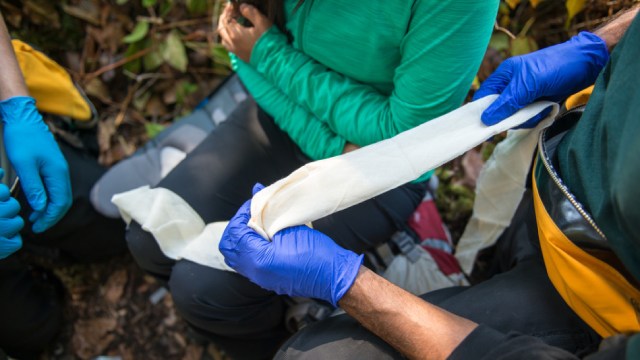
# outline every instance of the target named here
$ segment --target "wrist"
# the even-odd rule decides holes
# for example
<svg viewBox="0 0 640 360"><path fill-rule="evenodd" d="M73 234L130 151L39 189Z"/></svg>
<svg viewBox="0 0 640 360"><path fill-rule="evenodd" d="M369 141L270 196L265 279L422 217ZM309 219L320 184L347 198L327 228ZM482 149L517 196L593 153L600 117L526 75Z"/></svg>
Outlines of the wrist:
<svg viewBox="0 0 640 360"><path fill-rule="evenodd" d="M265 60L273 51L274 47L278 47L287 44L287 38L276 26L272 26L260 36L254 45L249 62L253 67L257 69L259 64L262 64Z"/></svg>
<svg viewBox="0 0 640 360"><path fill-rule="evenodd" d="M39 121L41 117L36 108L36 104L35 99L29 96L14 96L7 99L0 101L0 118L4 124L10 124L25 118L25 117L30 118L36 117Z"/></svg>
<svg viewBox="0 0 640 360"><path fill-rule="evenodd" d="M330 301L333 305L337 307L340 301L349 291L352 288L358 277L362 268L362 264L364 259L364 255L358 255L345 249L344 253L338 254L337 253L335 261L340 264L337 272L337 277L335 280L335 285L331 288L335 289L332 294Z"/></svg>
<svg viewBox="0 0 640 360"><path fill-rule="evenodd" d="M587 58L594 71L598 73L602 70L610 58L609 49L605 40L601 37L591 32L584 31L573 37L570 41L574 41L577 43L582 55Z"/></svg>

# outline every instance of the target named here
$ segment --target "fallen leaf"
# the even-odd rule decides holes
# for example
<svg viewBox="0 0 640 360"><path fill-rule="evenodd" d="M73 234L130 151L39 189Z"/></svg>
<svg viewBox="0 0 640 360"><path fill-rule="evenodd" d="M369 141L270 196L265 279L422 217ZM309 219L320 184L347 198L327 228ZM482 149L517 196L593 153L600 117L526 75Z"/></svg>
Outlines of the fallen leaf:
<svg viewBox="0 0 640 360"><path fill-rule="evenodd" d="M185 47L181 39L179 34L176 30L172 30L169 34L165 40L161 45L161 51L163 59L170 65L177 70L184 72L186 71L188 60Z"/></svg>
<svg viewBox="0 0 640 360"><path fill-rule="evenodd" d="M93 318L77 321L74 325L74 333L72 339L72 345L75 353L79 358L86 359L99 355L104 351L115 337L110 333L116 328L117 322L115 318Z"/></svg>
<svg viewBox="0 0 640 360"><path fill-rule="evenodd" d="M124 292L124 288L126 284L128 279L128 275L126 270L122 269L114 272L109 278L106 283L101 290L102 294L107 302L113 305L117 304L121 298Z"/></svg>
<svg viewBox="0 0 640 360"><path fill-rule="evenodd" d="M186 348L185 354L182 358L182 360L198 360L202 358L202 355L204 351L203 347L198 345L192 344Z"/></svg>
<svg viewBox="0 0 640 360"><path fill-rule="evenodd" d="M462 184L474 189L476 185L479 175L484 165L484 162L482 158L482 154L478 151L473 149L464 154L461 162L464 173L464 177L461 182Z"/></svg>

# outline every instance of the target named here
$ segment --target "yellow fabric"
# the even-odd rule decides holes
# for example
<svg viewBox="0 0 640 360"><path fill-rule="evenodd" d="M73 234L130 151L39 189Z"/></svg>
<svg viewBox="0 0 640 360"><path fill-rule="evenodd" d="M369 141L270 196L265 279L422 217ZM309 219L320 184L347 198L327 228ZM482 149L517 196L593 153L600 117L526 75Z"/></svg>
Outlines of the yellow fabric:
<svg viewBox="0 0 640 360"><path fill-rule="evenodd" d="M74 85L68 73L58 64L30 46L18 40L12 40L13 47L28 88L29 92L36 100L37 108L42 112L71 117L76 120L85 121L90 120L92 116L90 107Z"/></svg>
<svg viewBox="0 0 640 360"><path fill-rule="evenodd" d="M570 110L579 106L585 105L588 101L594 88L593 85L571 96L566 100L565 104L566 110Z"/></svg>
<svg viewBox="0 0 640 360"><path fill-rule="evenodd" d="M608 337L619 333L640 332L639 316L634 305L640 304L640 291L634 287L619 273L611 266L585 252L568 239L556 225L546 210L540 198L534 177L533 181L534 203L541 248L547 272L554 286L569 306L591 327L602 337Z"/></svg>

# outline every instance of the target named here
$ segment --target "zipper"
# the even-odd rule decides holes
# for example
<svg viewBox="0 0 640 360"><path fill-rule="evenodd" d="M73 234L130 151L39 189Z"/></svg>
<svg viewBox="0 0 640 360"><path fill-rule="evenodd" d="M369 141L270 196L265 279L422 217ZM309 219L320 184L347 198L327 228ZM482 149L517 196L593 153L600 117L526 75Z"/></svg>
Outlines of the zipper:
<svg viewBox="0 0 640 360"><path fill-rule="evenodd" d="M597 225L590 215L586 212L582 206L574 197L556 174L555 170L549 161L546 155L546 152L543 140L547 130L546 129L539 135L538 146L541 150L540 157L544 166L556 185L570 202L582 216L604 240L608 240L605 235Z"/></svg>

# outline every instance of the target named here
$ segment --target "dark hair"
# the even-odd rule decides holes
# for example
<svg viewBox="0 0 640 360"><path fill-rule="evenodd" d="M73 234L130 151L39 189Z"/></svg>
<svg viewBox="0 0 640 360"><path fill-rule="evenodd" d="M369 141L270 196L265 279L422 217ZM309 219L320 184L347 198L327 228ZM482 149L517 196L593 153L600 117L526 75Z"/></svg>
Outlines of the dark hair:
<svg viewBox="0 0 640 360"><path fill-rule="evenodd" d="M240 12L238 8L241 3L246 3L254 6L275 24L282 32L287 34L290 37L285 25L286 21L285 17L284 0L234 0L233 2L236 12ZM296 10L300 7L305 0L299 0L296 6Z"/></svg>

